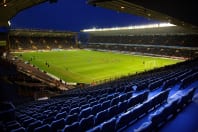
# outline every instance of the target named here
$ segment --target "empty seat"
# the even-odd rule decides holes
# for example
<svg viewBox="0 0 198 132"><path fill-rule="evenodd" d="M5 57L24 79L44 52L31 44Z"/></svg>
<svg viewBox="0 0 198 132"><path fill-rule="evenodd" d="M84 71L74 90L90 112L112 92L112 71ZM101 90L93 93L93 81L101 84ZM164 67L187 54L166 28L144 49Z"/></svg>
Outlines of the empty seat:
<svg viewBox="0 0 198 132"><path fill-rule="evenodd" d="M63 113L58 113L55 117L55 119L59 119L64 118L67 116L67 112L61 112Z"/></svg>
<svg viewBox="0 0 198 132"><path fill-rule="evenodd" d="M129 92L133 90L131 86L130 85L126 85L128 86L125 86L124 92Z"/></svg>
<svg viewBox="0 0 198 132"><path fill-rule="evenodd" d="M86 118L82 118L80 122L80 125L81 131L85 131L93 127L95 122L94 121L94 115L91 115Z"/></svg>
<svg viewBox="0 0 198 132"><path fill-rule="evenodd" d="M108 119L108 112L109 111L106 110L102 111L96 114L95 119L95 124L97 125L103 122Z"/></svg>
<svg viewBox="0 0 198 132"><path fill-rule="evenodd" d="M63 129L63 132L77 132L81 131L80 127L79 126L79 122L75 122L70 125L66 125Z"/></svg>
<svg viewBox="0 0 198 132"><path fill-rule="evenodd" d="M134 130L134 132L151 132L152 130L152 122L151 121L143 123L140 127Z"/></svg>
<svg viewBox="0 0 198 132"><path fill-rule="evenodd" d="M128 101L126 99L124 102L120 102L118 103L118 107L119 113L126 111L128 107L127 106Z"/></svg>
<svg viewBox="0 0 198 132"><path fill-rule="evenodd" d="M92 109L93 108L89 107L84 109L80 112L79 117L80 119L84 117L85 117L89 116L92 110Z"/></svg>
<svg viewBox="0 0 198 132"><path fill-rule="evenodd" d="M30 123L27 128L27 131L29 132L33 132L35 128L39 127L43 124L42 123L41 121L36 121L31 123Z"/></svg>
<svg viewBox="0 0 198 132"><path fill-rule="evenodd" d="M108 114L109 118L116 116L119 112L118 106L116 105L113 106L109 108L108 109Z"/></svg>
<svg viewBox="0 0 198 132"><path fill-rule="evenodd" d="M26 132L24 127L21 127L11 130L11 132Z"/></svg>
<svg viewBox="0 0 198 132"><path fill-rule="evenodd" d="M56 120L51 123L51 129L54 131L58 131L56 130L60 129L64 128L65 124L65 120L62 118L63 119Z"/></svg>
<svg viewBox="0 0 198 132"><path fill-rule="evenodd" d="M47 125L49 124L45 124L41 126L34 129L34 132L51 132L51 126Z"/></svg>
<svg viewBox="0 0 198 132"><path fill-rule="evenodd" d="M34 119L32 118L28 119L23 121L23 125L26 127L31 123L37 120Z"/></svg>
<svg viewBox="0 0 198 132"><path fill-rule="evenodd" d="M99 124L98 126L96 126L86 131L87 132L101 132L101 129Z"/></svg>
<svg viewBox="0 0 198 132"><path fill-rule="evenodd" d="M122 101L126 100L127 96L126 98L126 94L123 94L119 96L119 97L120 102L124 102Z"/></svg>
<svg viewBox="0 0 198 132"><path fill-rule="evenodd" d="M98 102L96 101L92 101L94 102L90 102L90 107L91 107L98 104Z"/></svg>
<svg viewBox="0 0 198 132"><path fill-rule="evenodd" d="M110 106L111 101L109 100L105 101L101 104L101 110L104 110L109 108Z"/></svg>
<svg viewBox="0 0 198 132"><path fill-rule="evenodd" d="M108 100L110 100L114 98L114 95L110 94L112 95L109 95L105 98Z"/></svg>
<svg viewBox="0 0 198 132"><path fill-rule="evenodd" d="M112 99L110 104L112 105L110 106L117 105L119 102L119 97L114 98Z"/></svg>
<svg viewBox="0 0 198 132"><path fill-rule="evenodd" d="M62 107L60 111L61 112L67 112L67 114L70 110L70 108L68 107Z"/></svg>
<svg viewBox="0 0 198 132"><path fill-rule="evenodd" d="M8 123L6 129L7 127L7 131L9 131L13 129L16 129L21 127L20 123L16 122L12 122L12 124L10 121L9 125Z"/></svg>
<svg viewBox="0 0 198 132"><path fill-rule="evenodd" d="M89 104L84 104L86 105L82 105L80 108L80 110L84 109L89 107Z"/></svg>
<svg viewBox="0 0 198 132"><path fill-rule="evenodd" d="M101 112L101 104L96 104L98 105L94 105L92 108L92 114L94 115L98 113L100 110Z"/></svg>
<svg viewBox="0 0 198 132"><path fill-rule="evenodd" d="M104 98L101 98L97 101L100 103L104 103L102 102L106 101L106 97L102 97Z"/></svg>
<svg viewBox="0 0 198 132"><path fill-rule="evenodd" d="M72 114L74 115L68 115L65 119L66 124L72 124L74 122L78 121L78 117L79 118L77 113Z"/></svg>
<svg viewBox="0 0 198 132"><path fill-rule="evenodd" d="M80 109L79 107L74 107L76 108L72 108L69 113L71 115L75 113L79 113Z"/></svg>
<svg viewBox="0 0 198 132"><path fill-rule="evenodd" d="M101 127L101 131L104 132L114 132L116 129L116 118L111 118L111 119L103 123L102 123Z"/></svg>
<svg viewBox="0 0 198 132"><path fill-rule="evenodd" d="M43 124L52 124L50 123L56 119L53 117L49 117L43 120Z"/></svg>
<svg viewBox="0 0 198 132"><path fill-rule="evenodd" d="M97 100L94 98L92 98L88 100L89 103Z"/></svg>
<svg viewBox="0 0 198 132"><path fill-rule="evenodd" d="M83 105L87 104L87 101L82 101L79 103L79 107L81 107Z"/></svg>
<svg viewBox="0 0 198 132"><path fill-rule="evenodd" d="M130 111L129 111L125 113L123 113L117 118L116 123L116 128L119 129L120 129L126 126L130 121L130 117L129 114L130 116Z"/></svg>

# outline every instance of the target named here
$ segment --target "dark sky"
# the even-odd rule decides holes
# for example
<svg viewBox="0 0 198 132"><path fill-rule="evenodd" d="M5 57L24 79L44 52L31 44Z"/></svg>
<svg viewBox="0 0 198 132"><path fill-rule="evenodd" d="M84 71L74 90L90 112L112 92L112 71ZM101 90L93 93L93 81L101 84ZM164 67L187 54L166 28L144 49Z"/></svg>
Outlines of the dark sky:
<svg viewBox="0 0 198 132"><path fill-rule="evenodd" d="M141 17L118 12L103 8L99 7L94 7L87 4L86 5L86 0L58 0L58 2L56 3L51 4L47 2L41 4L25 10L17 14L11 21L11 28L17 28L40 29L45 29L60 30L75 31L79 31L86 28L94 28L92 27L100 28L109 27L120 26L124 26L137 25L149 23L157 23L152 20L149 20L145 18Z"/></svg>

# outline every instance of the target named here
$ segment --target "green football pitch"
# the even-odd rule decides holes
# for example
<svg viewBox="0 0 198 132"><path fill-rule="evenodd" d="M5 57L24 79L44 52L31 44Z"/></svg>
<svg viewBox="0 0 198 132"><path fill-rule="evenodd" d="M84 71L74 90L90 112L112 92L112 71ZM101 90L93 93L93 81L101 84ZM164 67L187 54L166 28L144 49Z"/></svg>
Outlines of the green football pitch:
<svg viewBox="0 0 198 132"><path fill-rule="evenodd" d="M137 72L142 72L142 71L173 64L181 62L181 60L170 59L164 58L145 56L140 56L115 52L107 52L87 50L63 50L65 51L60 51L38 52L40 51L35 52L31 52L15 53L17 55L22 54L21 58L26 61L28 61L43 70L67 82L90 83L107 79L112 79L116 78L130 74L133 74Z"/></svg>

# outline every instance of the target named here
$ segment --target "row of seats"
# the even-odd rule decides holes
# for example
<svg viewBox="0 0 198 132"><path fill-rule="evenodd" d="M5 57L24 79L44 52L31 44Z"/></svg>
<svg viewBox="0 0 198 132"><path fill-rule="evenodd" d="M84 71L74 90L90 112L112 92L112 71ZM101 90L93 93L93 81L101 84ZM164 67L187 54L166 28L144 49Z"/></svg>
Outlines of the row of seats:
<svg viewBox="0 0 198 132"><path fill-rule="evenodd" d="M174 100L166 105L161 109L160 109L151 115L150 114L149 121L142 124L139 128L135 129L135 132L146 132L150 131L157 130L163 126L167 121L168 120L173 117L181 111L185 105L188 105L192 100L192 98L196 89L195 88L191 88L185 95L184 94L181 98Z"/></svg>
<svg viewBox="0 0 198 132"><path fill-rule="evenodd" d="M198 72L197 72L193 73L193 74L188 76L181 80L181 83L180 88L183 89L185 88L192 83L198 79Z"/></svg>
<svg viewBox="0 0 198 132"><path fill-rule="evenodd" d="M137 113L130 119L138 119L149 111L153 109L167 100L168 94L170 90L168 87L175 84L174 80L178 80L178 78L185 78L196 72L198 68L196 67L191 68L191 65L182 65L178 68L173 66L169 69L165 68L167 70L155 70L149 74L145 73L134 77L133 76L120 79L115 83L114 81L103 85L83 89L82 92L84 94L77 95L72 93L71 95L66 94L48 100L42 101L36 101L16 107L16 120L9 124L4 123L4 130L11 130L19 128L25 129L25 131L30 130L32 131L43 126L50 129L50 130L54 129L55 124L65 124L60 127L56 127L56 129L71 129L72 127L77 125L81 130L82 123L79 123L83 120L94 120L93 128L99 126L100 130L103 130L101 124L108 122L113 124L114 120L108 121L115 117L116 130L119 130L130 124L131 121L125 121L126 113L131 113L129 114ZM164 80L167 88L162 89L162 92L158 96L160 97L152 98L151 100L147 100L148 98L148 94L152 92L152 88L148 90L148 85L159 81L161 86L161 80ZM157 83L155 87L160 85Z"/></svg>
<svg viewBox="0 0 198 132"><path fill-rule="evenodd" d="M90 132L94 132L105 131L103 132L112 131L120 131L124 128L129 124L134 121L140 118L144 115L148 113L149 111L153 109L160 104L161 104L167 101L167 98L170 91L170 89L167 90L162 92L155 96L150 100L148 100L144 102L137 106L127 110L127 111L122 113L118 116L114 116L114 117L96 126L89 130L87 131Z"/></svg>
<svg viewBox="0 0 198 132"><path fill-rule="evenodd" d="M48 124L51 128L53 126L53 122L56 121L60 121L58 120L64 119L64 126L73 124L75 122L80 122L83 118L87 118L88 116L92 114L94 116L94 120L95 124L99 124L108 119L132 107L137 104L141 103L146 100L147 100L148 95L148 91L146 91L134 97L132 97L128 99L126 97L128 96L125 93L116 97L117 98L112 98L112 100L108 100L103 102L102 104L98 103L99 104L92 106L94 107L86 107L80 111L79 107L74 108L70 110L70 113L64 112L59 113L48 118L49 117L43 117L43 120L39 120L34 118L30 116L23 116L26 114L24 114L19 117L18 118L21 127L22 126L26 128L33 127L34 127L38 125L44 125ZM46 112L45 110L44 113Z"/></svg>

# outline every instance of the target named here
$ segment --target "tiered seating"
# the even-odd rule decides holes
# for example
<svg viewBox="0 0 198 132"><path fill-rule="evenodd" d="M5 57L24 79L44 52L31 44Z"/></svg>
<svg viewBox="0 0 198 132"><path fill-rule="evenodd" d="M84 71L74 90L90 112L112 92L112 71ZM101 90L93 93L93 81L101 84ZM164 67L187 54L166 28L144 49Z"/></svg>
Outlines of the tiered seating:
<svg viewBox="0 0 198 132"><path fill-rule="evenodd" d="M153 114L150 117L150 121L143 123L140 127L135 130L137 132L143 132L150 131L156 129L158 129L163 125L171 118L177 114L179 113L177 112L182 110L184 105L187 106L192 100L193 94L194 96L195 88L192 89L189 89L191 90L187 92L185 96L184 94L182 97L171 102L166 105L161 109L157 111Z"/></svg>
<svg viewBox="0 0 198 132"><path fill-rule="evenodd" d="M192 46L190 49L186 48L182 48L175 46L171 46L163 45L165 46L153 45L145 45L141 43L142 44L128 44L110 43L91 43L87 45L82 45L82 48L88 48L96 50L108 50L112 51L113 50L118 51L135 52L137 54L146 54L156 56L173 56L190 58L191 57L197 57L197 50L194 50Z"/></svg>
<svg viewBox="0 0 198 132"><path fill-rule="evenodd" d="M191 75L187 76L183 79L181 80L181 84L180 88L183 89L195 81L198 80L198 72L196 72Z"/></svg>
<svg viewBox="0 0 198 132"><path fill-rule="evenodd" d="M140 118L147 116L152 112L158 113L150 117L150 120L140 128L141 131L146 130L155 129L159 127L161 122L164 122L169 115L174 115L182 109L184 105L182 104L188 104L191 100L194 93L195 89L190 91L179 100L181 101L176 100L171 103L166 101L173 86L181 82L178 78L183 79L191 77L191 76L196 77L197 73L196 60L191 62L185 62L177 65L143 73L139 75L126 77L122 79L94 87L90 87L86 89L78 89L68 91L68 93L47 100L30 102L16 107L14 118L9 121L4 121L1 126L0 130L9 131L37 131L35 132L44 131L109 131L121 131L131 125L138 122ZM154 95L150 94L156 90L160 93ZM141 84L146 86L144 88L138 89ZM155 112L159 107L161 111ZM156 124L156 122L160 122L157 126L152 124ZM188 82L191 83L197 79ZM161 107L165 105L163 109Z"/></svg>

